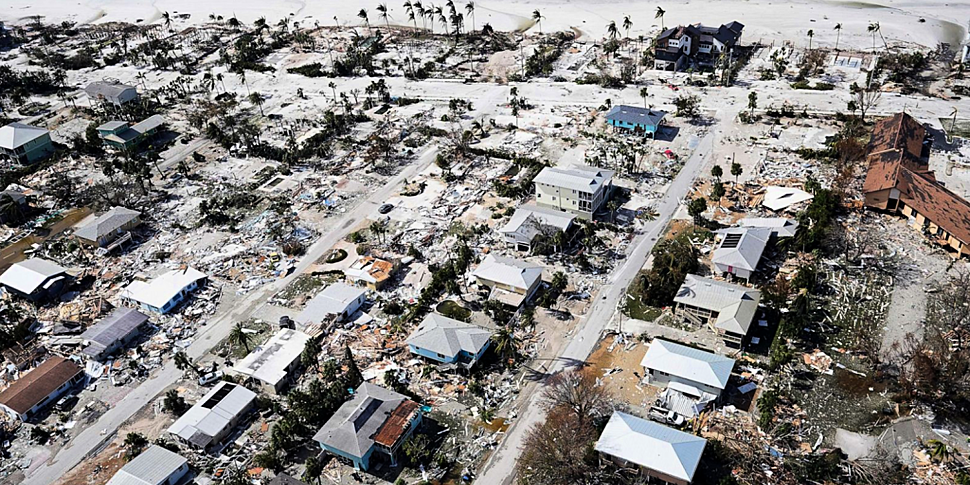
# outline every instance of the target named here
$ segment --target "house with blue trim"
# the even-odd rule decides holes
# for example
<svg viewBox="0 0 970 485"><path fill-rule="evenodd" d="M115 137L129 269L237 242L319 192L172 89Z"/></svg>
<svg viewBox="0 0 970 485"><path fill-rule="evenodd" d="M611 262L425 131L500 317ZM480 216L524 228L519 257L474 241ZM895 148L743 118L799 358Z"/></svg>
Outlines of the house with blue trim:
<svg viewBox="0 0 970 485"><path fill-rule="evenodd" d="M411 353L443 364L451 364L463 367L467 369L473 367L487 350L491 341L491 331L483 327L449 318L439 314L429 313L415 331L411 333L406 342Z"/></svg>
<svg viewBox="0 0 970 485"><path fill-rule="evenodd" d="M190 267L170 271L159 276L150 282L136 280L131 282L121 293L121 300L133 306L137 306L146 311L165 314L173 310L193 292L206 284L207 275Z"/></svg>
<svg viewBox="0 0 970 485"><path fill-rule="evenodd" d="M662 111L626 105L618 105L612 107L606 114L606 123L613 127L615 131L623 130L654 138L662 123L666 113Z"/></svg>
<svg viewBox="0 0 970 485"><path fill-rule="evenodd" d="M337 457L351 462L355 469L366 471L372 466L372 460L388 460L392 467L397 466L396 455L401 446L420 424L422 419L420 405L403 395L376 385L364 382L355 392L353 398L342 405L319 431L313 437L314 441L318 442L323 450Z"/></svg>

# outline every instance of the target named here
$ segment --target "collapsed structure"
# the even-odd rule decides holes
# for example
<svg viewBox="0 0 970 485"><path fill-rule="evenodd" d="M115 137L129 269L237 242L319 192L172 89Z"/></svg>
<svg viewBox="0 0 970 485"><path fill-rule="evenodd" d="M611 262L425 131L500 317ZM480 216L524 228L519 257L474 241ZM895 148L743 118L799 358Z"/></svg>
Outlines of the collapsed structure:
<svg viewBox="0 0 970 485"><path fill-rule="evenodd" d="M928 160L930 149L926 129L916 120L904 112L876 122L868 147L868 168L863 187L865 207L907 216L914 228L951 252L955 257L970 255L970 203L941 184L929 168Z"/></svg>
<svg viewBox="0 0 970 485"><path fill-rule="evenodd" d="M198 402L187 411L172 425L168 428L168 432L174 435L186 444L208 452L223 441L255 405L256 394L242 386L225 381L221 381Z"/></svg>
<svg viewBox="0 0 970 485"><path fill-rule="evenodd" d="M231 372L242 377L252 379L260 384L263 390L270 394L279 394L294 377L295 371L299 368L301 355L307 343L311 337L302 332L287 328L280 330L266 342L255 349L231 368Z"/></svg>

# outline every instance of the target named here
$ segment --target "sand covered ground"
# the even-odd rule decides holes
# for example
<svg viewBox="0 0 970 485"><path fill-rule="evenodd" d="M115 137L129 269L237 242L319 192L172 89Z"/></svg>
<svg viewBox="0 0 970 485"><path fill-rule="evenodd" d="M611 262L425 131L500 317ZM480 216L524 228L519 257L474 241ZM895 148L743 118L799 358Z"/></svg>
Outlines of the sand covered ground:
<svg viewBox="0 0 970 485"><path fill-rule="evenodd" d="M531 13L538 8L544 17L542 31L576 29L593 38L604 37L608 23L615 20L619 27L626 15L634 22L629 36L653 36L661 27L654 15L658 4L665 9L664 26L698 22L716 24L737 20L746 25L744 36L749 41L808 43L807 30L814 30L814 46L834 46L836 39L835 24L842 23L840 46L871 49L873 38L866 30L871 22L879 22L885 40L892 45L934 47L940 42L960 45L966 36L966 23L970 15L970 0L876 0L870 1L782 0L664 0L657 2L626 0L485 0L475 2L474 22L477 28L487 22L499 30L537 31L540 27L531 20ZM292 14L292 20L307 24L334 25L357 25L361 23L356 13L362 8L368 9L371 24L383 24L376 11L379 0L28 0L2 0L0 4L0 20L15 23L29 16L41 15L49 21L69 20L81 23L100 23L114 21L149 23L160 21L162 12L192 15L187 19L176 19L175 28L208 21L210 13L248 23L263 16L271 23ZM402 1L388 1L390 24L408 25ZM466 14L466 25L471 25L471 16ZM456 4L463 7L466 1L458 0ZM443 6L444 0L432 3ZM877 35L876 45L883 44Z"/></svg>

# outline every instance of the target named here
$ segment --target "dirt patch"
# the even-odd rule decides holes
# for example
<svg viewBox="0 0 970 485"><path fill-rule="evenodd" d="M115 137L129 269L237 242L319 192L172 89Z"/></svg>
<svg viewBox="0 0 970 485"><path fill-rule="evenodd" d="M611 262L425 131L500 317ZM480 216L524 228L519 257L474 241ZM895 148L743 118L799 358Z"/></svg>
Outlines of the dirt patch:
<svg viewBox="0 0 970 485"><path fill-rule="evenodd" d="M603 383L616 400L647 408L655 401L659 389L647 385L640 384L643 374L640 363L644 356L648 347L645 343L627 340L623 342L617 342L618 335L611 335L602 339L589 358L586 372L591 372Z"/></svg>

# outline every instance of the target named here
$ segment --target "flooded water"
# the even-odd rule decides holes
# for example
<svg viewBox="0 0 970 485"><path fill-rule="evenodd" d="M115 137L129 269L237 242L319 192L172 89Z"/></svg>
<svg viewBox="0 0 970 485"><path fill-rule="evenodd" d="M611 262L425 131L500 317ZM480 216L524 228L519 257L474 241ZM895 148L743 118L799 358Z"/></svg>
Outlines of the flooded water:
<svg viewBox="0 0 970 485"><path fill-rule="evenodd" d="M70 228L91 214L93 212L88 208L76 208L65 212L55 219L49 221L39 228L35 229L33 233L5 247L0 250L0 274L10 266L28 258L24 251L31 249L32 245L40 243L61 233Z"/></svg>
<svg viewBox="0 0 970 485"><path fill-rule="evenodd" d="M836 384L849 395L856 396L865 396L874 392L878 393L886 390L887 386L884 382L878 381L874 378L868 375L862 376L840 369L835 369L834 375Z"/></svg>

